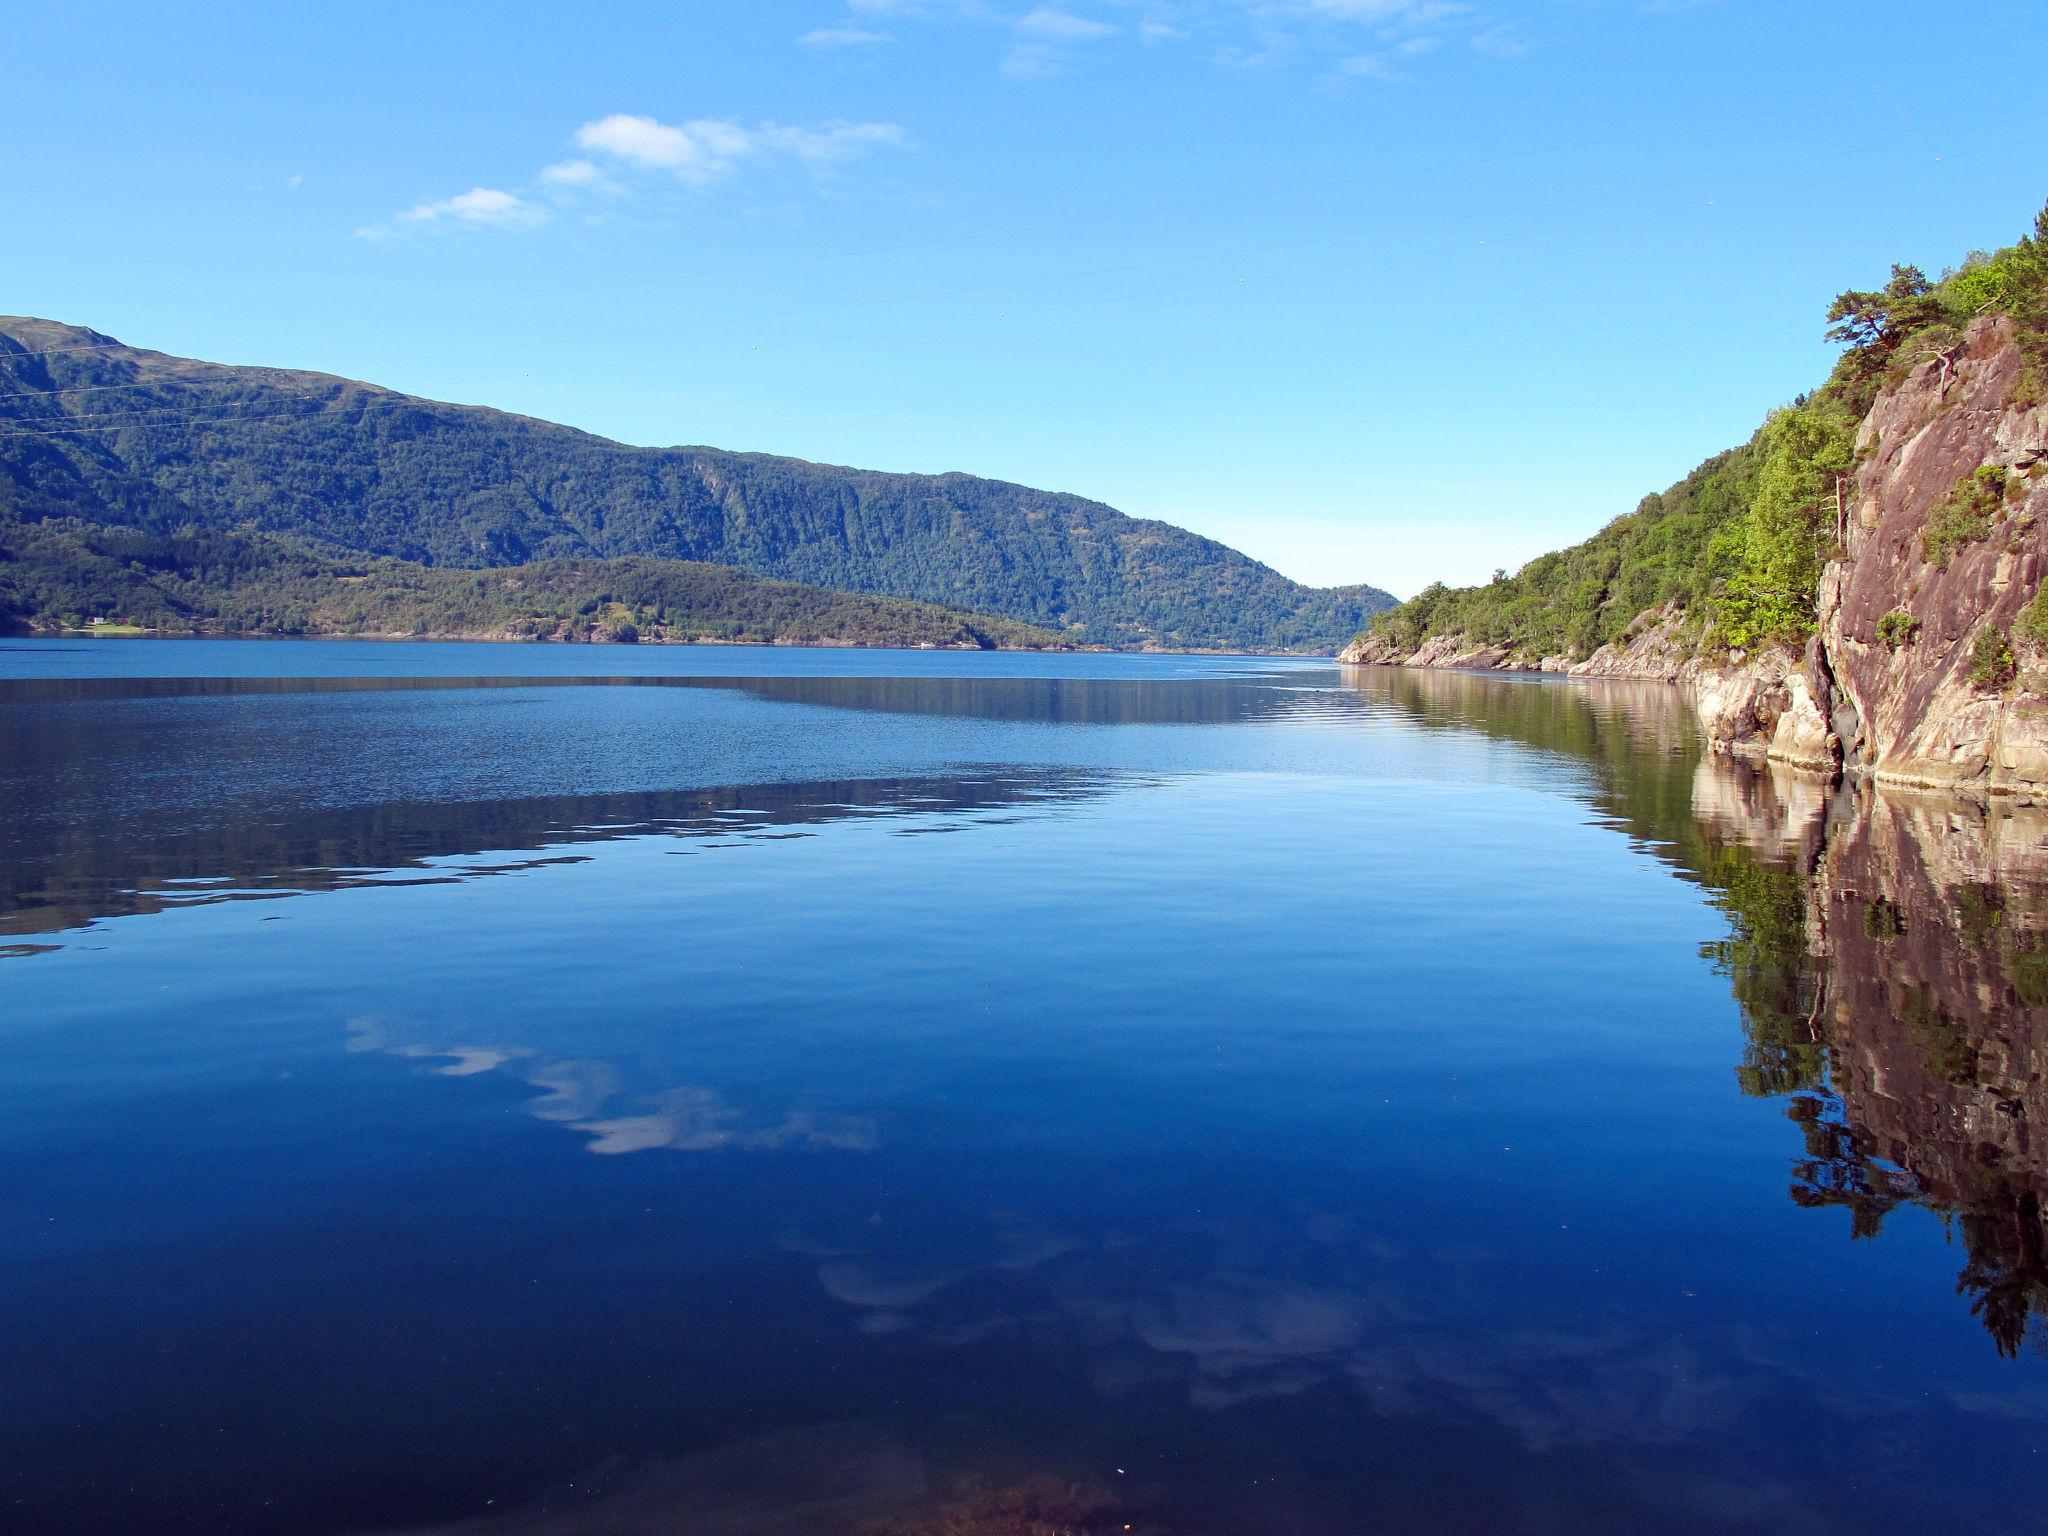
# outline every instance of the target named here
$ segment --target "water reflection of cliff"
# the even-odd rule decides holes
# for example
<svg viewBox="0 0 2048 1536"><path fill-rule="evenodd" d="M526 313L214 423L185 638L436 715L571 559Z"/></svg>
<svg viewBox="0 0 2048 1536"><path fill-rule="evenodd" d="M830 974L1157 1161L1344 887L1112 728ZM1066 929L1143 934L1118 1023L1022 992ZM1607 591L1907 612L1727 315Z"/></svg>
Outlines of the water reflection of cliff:
<svg viewBox="0 0 2048 1536"><path fill-rule="evenodd" d="M1470 675L1403 671L1361 675L1353 685L1429 724L1483 730L1595 764L1597 809L1705 889L1728 917L1727 935L1704 946L1741 1006L1747 1044L1736 1077L1743 1093L1784 1099L1804 1145L1792 1166L1791 1197L1803 1206L1845 1208L1853 1240L1873 1239L1898 1206L1917 1203L1946 1219L1966 1256L1957 1287L2003 1354L2048 1346L2048 1259L2042 1218L2048 1154L2035 1127L2048 1112L2048 816L2036 811L1880 795L1701 754L1677 690L1641 684L1535 686Z"/></svg>
<svg viewBox="0 0 2048 1536"><path fill-rule="evenodd" d="M2043 1249L2042 1194L2048 1187L2048 1159L2032 1125L2048 1108L2048 888L2044 888L2041 831L2032 819L1986 818L1966 808L1878 800L1829 841L1808 895L1807 926L1814 949L1826 959L1815 1009L1829 1048L1824 1072L1806 1074L1792 1091L1792 1110L1808 1141L1792 1195L1803 1204L1848 1206L1857 1237L1875 1236L1891 1209L1916 1200L1953 1218L1969 1258L1958 1286L2003 1353L2016 1353L2029 1334L2048 1347L2048 1263ZM1751 1012L1758 1035L1786 1030L1783 1015Z"/></svg>

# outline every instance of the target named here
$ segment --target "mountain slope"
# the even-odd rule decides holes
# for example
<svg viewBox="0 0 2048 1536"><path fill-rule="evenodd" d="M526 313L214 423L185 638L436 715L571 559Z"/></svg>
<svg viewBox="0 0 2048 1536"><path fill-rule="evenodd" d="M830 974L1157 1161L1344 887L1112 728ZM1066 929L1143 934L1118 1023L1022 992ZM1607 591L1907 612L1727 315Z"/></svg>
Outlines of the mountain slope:
<svg viewBox="0 0 2048 1536"><path fill-rule="evenodd" d="M136 349L94 332L43 320L0 317L0 516L28 522L63 516L160 532L246 530L289 537L325 551L388 556L437 567L506 567L543 559L642 556L721 563L788 580L970 608L1056 629L1077 641L1122 645L1333 650L1392 599L1372 587L1309 589L1224 546L1163 523L1130 518L1094 501L962 475L886 474L699 447L637 448L500 411L430 401L323 374L209 364Z"/></svg>
<svg viewBox="0 0 2048 1536"><path fill-rule="evenodd" d="M638 640L1020 649L1064 648L1064 637L1016 622L902 599L827 590L761 577L730 567L634 556L605 560L543 560L512 568L449 569L379 557L342 559L260 533L158 534L61 518L25 524L0 518L0 631L75 629L99 619L170 633L421 636L569 640Z"/></svg>
<svg viewBox="0 0 2048 1536"><path fill-rule="evenodd" d="M1341 660L1663 678L1687 684L1710 746L1826 774L1865 775L1881 783L2032 800L2048 793L2048 209L2027 238L1997 253L1976 253L1937 280L1898 265L1882 290L1844 292L1827 317L1848 349L1822 388L1771 414L1753 438L1584 542L1479 588L1432 588L1386 615L1342 653Z"/></svg>
<svg viewBox="0 0 2048 1536"><path fill-rule="evenodd" d="M1481 665L1585 665L1656 624L1686 653L1801 644L1816 630L1824 566L1840 556L1849 536L1849 493L1860 467L1878 448L1864 436L1864 422L1884 394L1902 389L1916 372L1932 375L1938 400L1947 402L1974 344L1986 342L1992 321L2014 353L2007 393L1980 408L1991 411L2037 402L2048 394L2048 208L2027 237L1996 253L1976 252L1933 282L1911 266L1896 265L1882 290L1844 292L1830 309L1828 337L1848 349L1821 388L1770 414L1749 442L1716 456L1578 545L1540 557L1485 586L1455 589L1438 584L1379 616L1347 653L1367 661L1481 659ZM1950 548L1987 536L1995 520L1950 480L1937 493L1957 497L1946 513Z"/></svg>

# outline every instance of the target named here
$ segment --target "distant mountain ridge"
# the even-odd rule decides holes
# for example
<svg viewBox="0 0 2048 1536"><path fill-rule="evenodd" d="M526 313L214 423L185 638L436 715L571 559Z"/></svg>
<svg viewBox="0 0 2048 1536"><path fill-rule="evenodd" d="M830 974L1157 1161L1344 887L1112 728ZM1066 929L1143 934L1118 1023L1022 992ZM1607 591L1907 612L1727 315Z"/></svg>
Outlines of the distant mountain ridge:
<svg viewBox="0 0 2048 1536"><path fill-rule="evenodd" d="M1373 586L1310 589L1225 546L1165 523L1131 518L1093 500L964 475L897 475L703 447L635 448L531 417L422 399L331 375L206 363L133 348L95 331L44 320L0 316L0 518L133 527L155 535L244 533L283 537L330 554L389 557L431 567L471 569L637 556L709 562L814 586L942 604L1049 628L1074 642L1136 647L1333 651L1393 599Z"/></svg>

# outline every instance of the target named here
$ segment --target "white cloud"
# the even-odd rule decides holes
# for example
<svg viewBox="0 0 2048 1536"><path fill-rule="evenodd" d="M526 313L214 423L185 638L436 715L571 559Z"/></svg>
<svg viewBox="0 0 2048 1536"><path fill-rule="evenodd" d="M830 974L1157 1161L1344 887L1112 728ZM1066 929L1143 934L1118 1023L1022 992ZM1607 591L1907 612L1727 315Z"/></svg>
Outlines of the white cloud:
<svg viewBox="0 0 2048 1536"><path fill-rule="evenodd" d="M1488 28L1473 35L1470 41L1472 49L1484 55L1502 59L1517 57L1528 52L1530 45L1511 27L1501 25Z"/></svg>
<svg viewBox="0 0 2048 1536"><path fill-rule="evenodd" d="M1354 54L1338 60L1338 68L1344 75L1354 78L1385 80L1395 78L1390 63L1384 56L1377 54Z"/></svg>
<svg viewBox="0 0 2048 1536"><path fill-rule="evenodd" d="M923 17L940 16L958 16L985 19L991 14L982 0L847 0L848 10L858 15Z"/></svg>
<svg viewBox="0 0 2048 1536"><path fill-rule="evenodd" d="M728 173L757 147L753 136L743 127L725 120L700 119L677 125L664 124L651 117L618 113L582 125L574 136L580 149L606 154L635 168L664 170L691 184L704 184Z"/></svg>
<svg viewBox="0 0 2048 1536"><path fill-rule="evenodd" d="M662 171L698 187L732 173L743 161L767 155L789 156L814 169L846 163L877 149L904 147L909 138L900 125L880 122L829 123L813 129L767 122L752 128L728 120L698 119L672 126L644 116L614 114L583 125L575 135L579 148L609 157L631 169Z"/></svg>
<svg viewBox="0 0 2048 1536"><path fill-rule="evenodd" d="M1081 59L1083 50L1125 36L1145 45L1199 38L1212 61L1234 67L1272 67L1298 59L1321 59L1335 65L1336 78L1394 78L1391 62L1418 58L1453 40L1467 43L1470 52L1498 58L1517 57L1531 46L1522 32L1498 19L1498 0L1075 0L1042 4L1013 0L1014 8L992 7L983 0L846 0L847 22L800 39L807 44L868 35L861 20L885 17L903 21L968 21L1008 36L1008 46L998 57L1003 75L1027 80L1063 73Z"/></svg>
<svg viewBox="0 0 2048 1536"><path fill-rule="evenodd" d="M1010 23L1016 41L1000 63L1001 73L1012 78L1040 78L1064 72L1075 56L1075 50L1121 33L1123 27L1052 6L1038 6Z"/></svg>
<svg viewBox="0 0 2048 1536"><path fill-rule="evenodd" d="M478 187L448 198L421 201L395 215L389 224L358 229L358 235L368 238L382 238L400 227L438 228L456 226L488 227L507 230L529 228L545 222L551 217L550 211L512 192L494 188Z"/></svg>
<svg viewBox="0 0 2048 1536"><path fill-rule="evenodd" d="M1290 4L1283 0L1274 3L1259 3L1252 8L1268 11L1286 11L1367 24L1381 24L1400 19L1405 14L1423 8L1416 0L1293 0Z"/></svg>
<svg viewBox="0 0 2048 1536"><path fill-rule="evenodd" d="M1041 7L1022 16L1014 25L1016 31L1024 36L1066 43L1091 40L1114 35L1120 28L1108 23L1084 17L1053 7Z"/></svg>
<svg viewBox="0 0 2048 1536"><path fill-rule="evenodd" d="M816 49L858 48L890 43L894 40L889 34L860 27L843 26L815 29L800 36L797 41L803 46Z"/></svg>
<svg viewBox="0 0 2048 1536"><path fill-rule="evenodd" d="M587 195L620 196L647 178L670 179L701 189L735 173L746 162L774 160L797 163L819 176L878 150L907 148L910 139L901 125L883 122L828 122L812 128L767 122L751 126L724 119L694 119L672 125L644 115L616 113L584 123L572 136L581 155L541 167L529 192L546 196L544 202L518 192L481 186L454 197L418 202L383 225L360 228L357 235L380 239L407 227L485 226L508 230L531 228L554 217L549 203L566 208Z"/></svg>
<svg viewBox="0 0 2048 1536"><path fill-rule="evenodd" d="M756 143L764 148L793 156L813 168L834 165L855 159L875 149L906 147L909 138L899 124L871 122L867 123L833 123L816 130L765 123L755 136Z"/></svg>
<svg viewBox="0 0 2048 1536"><path fill-rule="evenodd" d="M539 174L542 182L555 186L562 187L590 186L605 180L603 171L592 161L583 158L545 166Z"/></svg>
<svg viewBox="0 0 2048 1536"><path fill-rule="evenodd" d="M1021 43L1007 52L999 66L1000 72L1008 78L1021 79L1045 78L1063 73L1070 57L1065 51L1039 44Z"/></svg>

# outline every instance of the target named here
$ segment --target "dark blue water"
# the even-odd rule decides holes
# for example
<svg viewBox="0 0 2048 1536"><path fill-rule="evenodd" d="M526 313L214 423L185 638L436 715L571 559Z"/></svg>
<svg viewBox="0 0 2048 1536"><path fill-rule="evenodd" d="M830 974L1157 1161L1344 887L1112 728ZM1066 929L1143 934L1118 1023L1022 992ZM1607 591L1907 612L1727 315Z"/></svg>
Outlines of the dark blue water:
<svg viewBox="0 0 2048 1536"><path fill-rule="evenodd" d="M2048 1531L2048 1291L2039 1118L2048 1112L2048 826L1949 802L1892 803L1702 759L1675 694L1230 659L321 643L99 641L0 645L0 1527L27 1532L790 1532L1025 1530L986 1513L1070 1496L1067 1529L1214 1533Z"/></svg>

